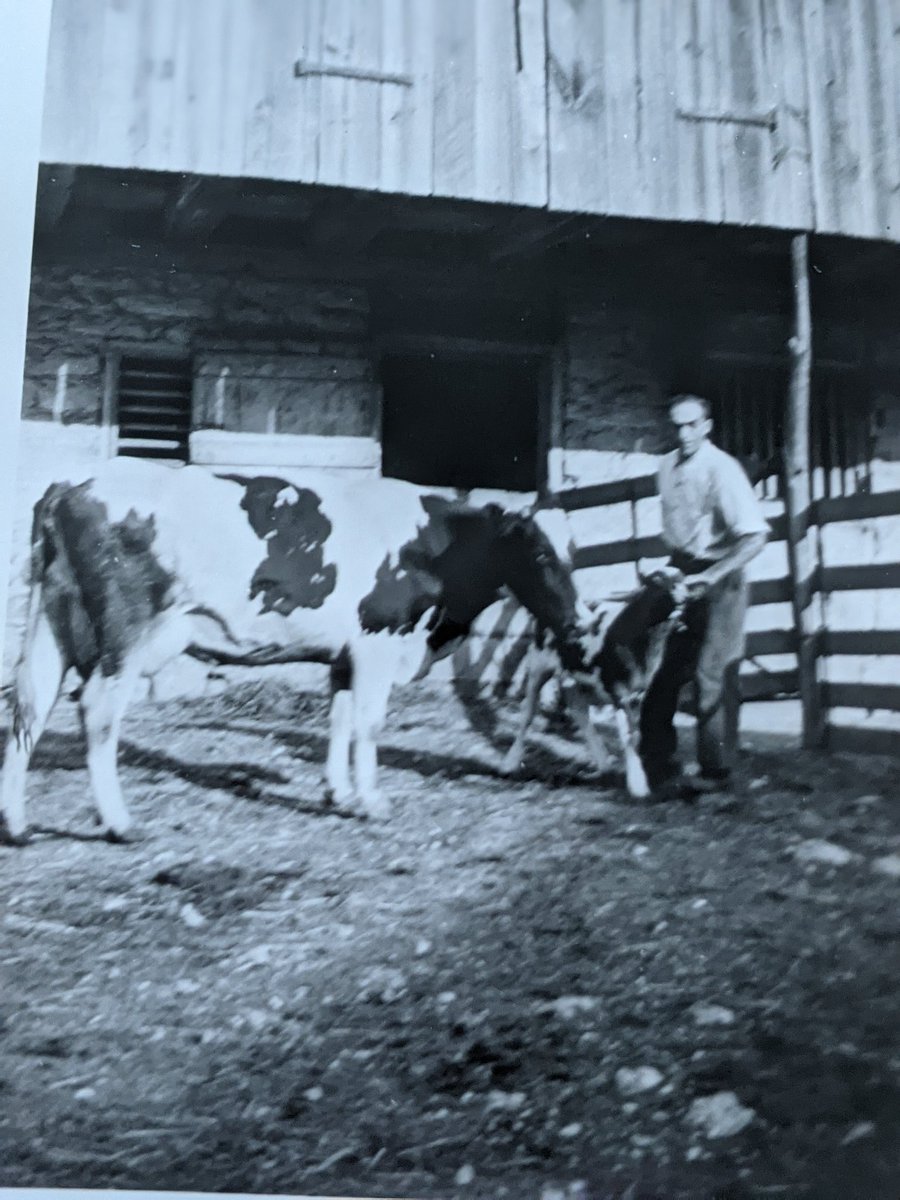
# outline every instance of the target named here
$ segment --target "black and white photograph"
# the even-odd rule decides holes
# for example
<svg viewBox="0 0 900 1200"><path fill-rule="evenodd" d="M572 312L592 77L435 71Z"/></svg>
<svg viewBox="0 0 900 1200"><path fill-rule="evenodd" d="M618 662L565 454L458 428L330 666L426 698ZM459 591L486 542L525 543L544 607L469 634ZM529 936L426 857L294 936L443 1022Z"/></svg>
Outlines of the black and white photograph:
<svg viewBox="0 0 900 1200"><path fill-rule="evenodd" d="M3 441L0 565L0 1191L12 1200L56 1188L425 1200L898 1200L900 1159L900 0L35 0L20 12L4 0L0 92Z"/></svg>

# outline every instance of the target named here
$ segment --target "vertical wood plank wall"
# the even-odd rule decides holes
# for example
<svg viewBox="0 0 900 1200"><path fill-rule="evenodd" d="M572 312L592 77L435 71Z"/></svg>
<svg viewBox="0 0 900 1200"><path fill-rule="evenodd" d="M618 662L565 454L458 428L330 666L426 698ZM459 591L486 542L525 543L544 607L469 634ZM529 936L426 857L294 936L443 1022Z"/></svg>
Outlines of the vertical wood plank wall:
<svg viewBox="0 0 900 1200"><path fill-rule="evenodd" d="M900 0L552 0L119 0L55 0L42 151L44 161L270 178L424 195L437 194L574 211L765 225L899 240L900 229Z"/></svg>

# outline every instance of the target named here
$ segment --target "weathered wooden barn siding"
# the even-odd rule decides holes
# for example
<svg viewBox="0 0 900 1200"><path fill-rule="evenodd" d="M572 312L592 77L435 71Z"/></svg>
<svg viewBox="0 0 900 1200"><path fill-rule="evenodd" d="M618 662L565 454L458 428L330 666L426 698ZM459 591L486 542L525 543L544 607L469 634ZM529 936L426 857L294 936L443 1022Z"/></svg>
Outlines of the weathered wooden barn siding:
<svg viewBox="0 0 900 1200"><path fill-rule="evenodd" d="M426 195L432 193L540 205L547 199L542 0L507 2L415 0L56 0L43 143L44 160L281 179Z"/></svg>
<svg viewBox="0 0 900 1200"><path fill-rule="evenodd" d="M42 154L43 160L293 180L421 195L435 194L622 215L757 224L900 240L900 0L406 0L55 0Z"/></svg>
<svg viewBox="0 0 900 1200"><path fill-rule="evenodd" d="M551 0L547 8L549 207L625 215L798 228L898 240L900 236L900 3L896 0L606 0L593 4Z"/></svg>
<svg viewBox="0 0 900 1200"><path fill-rule="evenodd" d="M898 151L898 36L900 7L895 0L608 0L601 4L580 5L558 0L549 6L550 118L550 206L635 215L793 227L897 239L900 226Z"/></svg>

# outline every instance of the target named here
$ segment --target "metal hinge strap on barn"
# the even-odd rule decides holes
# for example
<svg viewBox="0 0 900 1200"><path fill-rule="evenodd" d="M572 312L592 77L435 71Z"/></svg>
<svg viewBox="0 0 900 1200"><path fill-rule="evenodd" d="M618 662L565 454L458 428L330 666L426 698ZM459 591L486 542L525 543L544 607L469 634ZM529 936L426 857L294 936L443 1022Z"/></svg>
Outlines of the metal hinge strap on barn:
<svg viewBox="0 0 900 1200"><path fill-rule="evenodd" d="M732 111L711 111L689 110L679 107L676 111L676 116L682 120L703 123L732 124L764 128L773 133L777 126L777 109L773 108L764 112L741 113Z"/></svg>
<svg viewBox="0 0 900 1200"><path fill-rule="evenodd" d="M301 59L294 63L294 74L295 78L316 77L335 77L358 81L409 87L413 86L413 78L406 74L379 71L353 67L309 62Z"/></svg>

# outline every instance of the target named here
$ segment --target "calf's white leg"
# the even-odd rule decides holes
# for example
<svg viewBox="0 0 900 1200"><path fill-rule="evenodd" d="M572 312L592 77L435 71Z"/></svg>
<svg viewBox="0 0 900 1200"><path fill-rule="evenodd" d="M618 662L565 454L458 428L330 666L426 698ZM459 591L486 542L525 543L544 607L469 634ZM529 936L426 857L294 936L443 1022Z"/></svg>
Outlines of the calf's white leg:
<svg viewBox="0 0 900 1200"><path fill-rule="evenodd" d="M5 751L0 806L8 837L16 842L24 838L25 832L25 793L26 773L32 752L45 726L58 694L64 673L64 662L46 616L42 612L37 618L22 658L17 668L15 680L13 724L8 737Z"/></svg>
<svg viewBox="0 0 900 1200"><path fill-rule="evenodd" d="M629 794L635 799L644 799L651 794L644 768L638 751L639 733L636 721L631 719L629 713L622 707L617 705L615 711L616 724L623 750L625 761L626 784Z"/></svg>
<svg viewBox="0 0 900 1200"><path fill-rule="evenodd" d="M603 739L594 726L590 716L590 704L587 696L576 685L571 691L569 698L569 705L575 719L577 727L585 743L592 758L600 771L604 771L609 766L609 756L607 748Z"/></svg>

